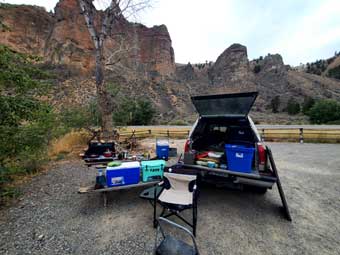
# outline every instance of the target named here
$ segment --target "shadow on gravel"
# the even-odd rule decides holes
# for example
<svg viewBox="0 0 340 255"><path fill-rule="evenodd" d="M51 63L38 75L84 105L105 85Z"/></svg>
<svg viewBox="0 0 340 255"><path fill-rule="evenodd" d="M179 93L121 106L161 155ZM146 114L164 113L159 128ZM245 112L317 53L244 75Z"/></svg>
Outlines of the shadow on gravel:
<svg viewBox="0 0 340 255"><path fill-rule="evenodd" d="M115 209L119 208L122 213L132 207L135 207L148 202L139 198L139 194L143 191L143 188L137 188L129 190L121 190L110 192L108 192L107 197L107 207L104 206L103 196L101 193L83 194L79 195L87 197L85 198L80 208L80 214L95 214L99 211L106 211L109 209L115 208Z"/></svg>
<svg viewBox="0 0 340 255"><path fill-rule="evenodd" d="M283 222L288 223L284 216L283 206L282 208L281 202L278 196L278 191L275 185L264 194L259 193L249 190L241 190L233 189L225 187L217 187L213 185L205 184L201 187L199 203L199 209L205 207L217 210L219 210L223 207L227 207L229 210L237 212L236 217L246 217L250 215L255 219L258 218L263 220L263 216L278 220L282 220ZM210 205L215 202L214 206Z"/></svg>
<svg viewBox="0 0 340 255"><path fill-rule="evenodd" d="M205 184L200 187L200 194L198 204L198 213L205 210L215 210L217 211L225 209L232 212L235 212L235 217L241 217L246 218L251 215L251 218L261 220L264 216L276 220L281 220L286 223L282 209L281 201L279 199L276 193L278 192L276 186L275 186L265 194L260 194L250 190L240 190L223 187L216 187L215 185ZM86 197L83 201L79 209L79 213L83 215L95 215L103 213L113 213L112 208L129 217L129 212L131 208L140 207L143 214L150 214L150 218L152 215L152 208L148 202L139 198L139 194L143 191L143 188L135 188L137 189L125 190L121 190L113 192L109 192L107 197L108 201L107 207L104 207L102 194L98 193L88 194L81 194Z"/></svg>

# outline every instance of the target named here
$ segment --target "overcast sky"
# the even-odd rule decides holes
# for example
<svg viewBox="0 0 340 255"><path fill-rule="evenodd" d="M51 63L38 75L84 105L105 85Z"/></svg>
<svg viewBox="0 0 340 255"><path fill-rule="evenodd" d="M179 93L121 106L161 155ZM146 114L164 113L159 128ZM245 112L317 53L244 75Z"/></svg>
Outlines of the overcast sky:
<svg viewBox="0 0 340 255"><path fill-rule="evenodd" d="M332 56L335 51L340 51L340 0L284 0L278 1L256 0L157 0L150 9L140 15L139 21L148 26L163 24L167 26L171 36L175 53L175 58L178 63L214 61L225 49L233 43L240 43L248 47L248 58L252 59L270 53L280 53L287 64L296 65ZM52 10L58 0L0 0L0 2L32 4L44 6L48 10Z"/></svg>

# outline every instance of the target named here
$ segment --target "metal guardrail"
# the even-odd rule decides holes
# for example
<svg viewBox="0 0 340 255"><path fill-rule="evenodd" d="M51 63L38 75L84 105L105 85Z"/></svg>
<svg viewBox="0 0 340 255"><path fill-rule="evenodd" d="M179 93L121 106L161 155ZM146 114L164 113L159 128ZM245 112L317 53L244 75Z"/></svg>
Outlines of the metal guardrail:
<svg viewBox="0 0 340 255"><path fill-rule="evenodd" d="M299 128L295 129L259 129L263 141L278 141L297 142L301 143L308 142L331 143L340 143L340 130L332 129L319 129Z"/></svg>
<svg viewBox="0 0 340 255"><path fill-rule="evenodd" d="M190 130L155 130L149 129L147 130L135 130L119 132L119 135L120 139L133 138L139 138L158 137L179 138L184 138L188 137Z"/></svg>
<svg viewBox="0 0 340 255"><path fill-rule="evenodd" d="M320 129L316 128L305 128L302 127L298 128L258 128L259 133L264 141L291 142L298 142L302 143L307 142L338 143L340 143L340 129L328 129L324 127ZM171 127L161 129L158 127L152 128L148 125L147 129L140 128L136 129L125 130L119 131L119 135L120 139L129 139L134 138L138 139L147 138L159 137L178 138L184 138L188 137L190 131L190 127L186 127L172 129Z"/></svg>

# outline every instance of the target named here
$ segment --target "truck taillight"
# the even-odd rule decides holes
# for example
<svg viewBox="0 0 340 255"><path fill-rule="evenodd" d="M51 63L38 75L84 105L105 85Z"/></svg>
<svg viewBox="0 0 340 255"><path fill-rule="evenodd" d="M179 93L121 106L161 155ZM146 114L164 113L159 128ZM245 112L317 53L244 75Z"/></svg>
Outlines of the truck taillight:
<svg viewBox="0 0 340 255"><path fill-rule="evenodd" d="M184 147L184 152L189 152L190 146L190 140L188 140L190 139L186 140Z"/></svg>
<svg viewBox="0 0 340 255"><path fill-rule="evenodd" d="M262 143L258 143L257 146L258 156L259 170L265 170L266 158L266 151L265 147Z"/></svg>

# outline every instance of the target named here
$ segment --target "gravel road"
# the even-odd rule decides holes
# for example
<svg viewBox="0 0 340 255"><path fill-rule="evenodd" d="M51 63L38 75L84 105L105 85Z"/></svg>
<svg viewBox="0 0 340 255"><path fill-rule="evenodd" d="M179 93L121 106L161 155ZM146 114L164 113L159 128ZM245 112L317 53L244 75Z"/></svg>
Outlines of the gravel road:
<svg viewBox="0 0 340 255"><path fill-rule="evenodd" d="M198 207L198 233L197 240L201 254L340 254L340 145L317 144L270 143L273 151L294 222L287 222L280 214L280 201L276 187L263 195L220 188L206 187L202 189ZM142 189L118 191L110 194L108 207L104 208L99 194L77 194L78 187L92 181L95 171L83 166L81 161L75 160L68 162L61 162L52 167L49 171L33 178L31 182L21 188L24 194L18 203L11 207L0 210L0 254L150 254L153 248L155 232L152 226L152 209L148 202L137 198Z"/></svg>

